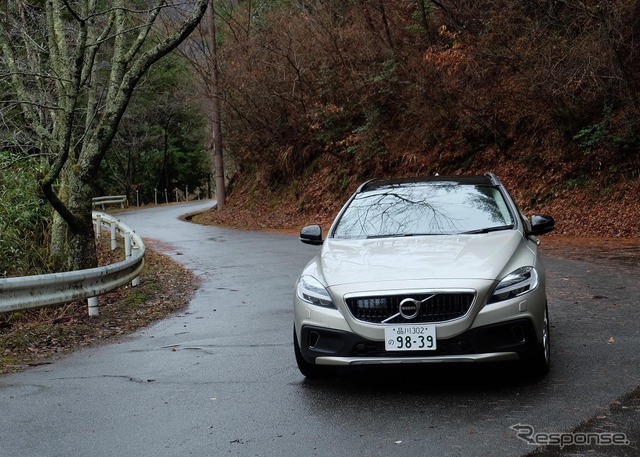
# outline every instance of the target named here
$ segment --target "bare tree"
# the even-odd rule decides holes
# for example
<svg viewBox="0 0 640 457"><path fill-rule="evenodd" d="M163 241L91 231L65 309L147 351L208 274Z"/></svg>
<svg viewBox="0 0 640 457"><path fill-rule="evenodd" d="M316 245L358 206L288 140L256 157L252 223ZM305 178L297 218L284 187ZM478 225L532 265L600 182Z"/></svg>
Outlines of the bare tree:
<svg viewBox="0 0 640 457"><path fill-rule="evenodd" d="M211 154L215 178L216 200L216 207L219 211L226 205L226 191L222 128L222 113L223 92L222 83L220 78L218 41L216 21L229 15L237 5L236 0L217 1L218 14L216 11L216 0L211 0L205 19L191 36L186 44L179 49L190 63L198 76L203 87L202 92L205 96L203 103L209 118L211 129L210 137L211 141Z"/></svg>
<svg viewBox="0 0 640 457"><path fill-rule="evenodd" d="M222 209L226 202L225 180L223 158L223 146L221 132L220 105L221 92L218 74L218 58L216 38L215 9L215 0L211 0L208 18L209 33L210 71L212 99L212 129L213 151L216 182L216 206L218 210Z"/></svg>
<svg viewBox="0 0 640 457"><path fill-rule="evenodd" d="M0 83L12 93L0 101L3 134L10 132L11 143L4 146L47 156L49 163L48 171L39 182L40 192L57 212L60 230L53 230L52 257L59 259L66 257L68 267L78 269L96 266L96 255L91 216L92 185L99 172L101 163L112 142L136 85L151 65L175 49L195 28L205 14L208 0L162 0L146 1L48 0L40 7L23 0L16 0L5 4L0 11Z"/></svg>

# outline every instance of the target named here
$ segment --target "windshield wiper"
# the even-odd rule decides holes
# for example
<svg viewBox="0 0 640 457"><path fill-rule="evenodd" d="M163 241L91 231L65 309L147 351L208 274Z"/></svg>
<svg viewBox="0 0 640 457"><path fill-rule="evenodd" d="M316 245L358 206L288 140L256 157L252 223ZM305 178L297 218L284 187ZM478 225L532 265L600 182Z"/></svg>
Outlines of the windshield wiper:
<svg viewBox="0 0 640 457"><path fill-rule="evenodd" d="M514 225L512 223L511 225L507 225L490 227L474 230L462 232L459 234L483 234L491 232L498 231L513 229Z"/></svg>
<svg viewBox="0 0 640 457"><path fill-rule="evenodd" d="M402 234L396 234L374 235L370 235L365 238L367 239L390 238L403 237L426 236L444 235L442 234L444 233L404 233Z"/></svg>
<svg viewBox="0 0 640 457"><path fill-rule="evenodd" d="M405 234L390 234L374 235L370 235L365 238L367 239L390 238L399 237L407 237L414 236L413 234L409 233Z"/></svg>

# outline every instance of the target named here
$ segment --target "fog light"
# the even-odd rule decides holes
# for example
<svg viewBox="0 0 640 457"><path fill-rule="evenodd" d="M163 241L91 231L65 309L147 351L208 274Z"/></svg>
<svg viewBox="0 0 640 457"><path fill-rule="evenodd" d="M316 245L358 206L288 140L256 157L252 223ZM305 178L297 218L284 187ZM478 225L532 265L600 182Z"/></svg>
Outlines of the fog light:
<svg viewBox="0 0 640 457"><path fill-rule="evenodd" d="M314 349L317 344L319 340L320 336L318 332L313 331L309 333L309 347L310 349Z"/></svg>
<svg viewBox="0 0 640 457"><path fill-rule="evenodd" d="M518 325L519 326L514 326L511 328L511 332L515 339L520 343L524 343L526 340L524 329L520 326Z"/></svg>

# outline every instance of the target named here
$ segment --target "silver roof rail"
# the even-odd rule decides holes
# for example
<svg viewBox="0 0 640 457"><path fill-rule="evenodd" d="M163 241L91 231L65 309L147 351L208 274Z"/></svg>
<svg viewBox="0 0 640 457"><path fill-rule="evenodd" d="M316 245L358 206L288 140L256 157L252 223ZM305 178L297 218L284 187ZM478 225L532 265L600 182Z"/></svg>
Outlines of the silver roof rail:
<svg viewBox="0 0 640 457"><path fill-rule="evenodd" d="M502 185L498 178L496 177L494 173L490 172L485 173L486 178L487 177L491 180L492 184L497 185L495 186L500 186Z"/></svg>

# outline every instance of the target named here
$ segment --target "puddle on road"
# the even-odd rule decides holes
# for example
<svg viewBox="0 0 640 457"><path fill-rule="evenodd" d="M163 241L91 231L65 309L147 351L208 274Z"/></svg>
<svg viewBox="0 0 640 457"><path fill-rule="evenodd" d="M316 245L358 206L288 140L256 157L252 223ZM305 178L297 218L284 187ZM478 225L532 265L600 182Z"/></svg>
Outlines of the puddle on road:
<svg viewBox="0 0 640 457"><path fill-rule="evenodd" d="M640 238L597 238L575 237L541 237L541 251L543 256L558 256L575 260L607 264L612 266L624 264L625 266L640 267Z"/></svg>

